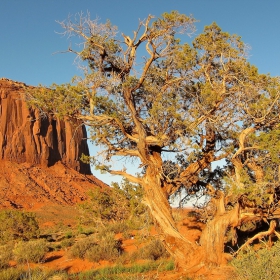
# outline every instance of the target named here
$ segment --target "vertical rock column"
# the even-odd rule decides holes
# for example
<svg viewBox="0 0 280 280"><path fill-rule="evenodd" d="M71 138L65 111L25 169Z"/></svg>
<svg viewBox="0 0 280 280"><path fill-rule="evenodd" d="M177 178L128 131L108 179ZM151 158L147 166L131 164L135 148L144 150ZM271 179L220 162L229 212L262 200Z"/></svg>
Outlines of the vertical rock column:
<svg viewBox="0 0 280 280"><path fill-rule="evenodd" d="M82 154L89 155L89 151L86 139L87 137L85 127L79 121L67 119L60 120L51 115L41 119L39 112L33 108L29 108L23 98L23 93L29 87L24 84L2 78L0 81L0 159L14 161L18 163L25 162L40 164L44 166L51 166L60 161L66 165L84 174L91 174L90 166L81 162L80 158Z"/></svg>

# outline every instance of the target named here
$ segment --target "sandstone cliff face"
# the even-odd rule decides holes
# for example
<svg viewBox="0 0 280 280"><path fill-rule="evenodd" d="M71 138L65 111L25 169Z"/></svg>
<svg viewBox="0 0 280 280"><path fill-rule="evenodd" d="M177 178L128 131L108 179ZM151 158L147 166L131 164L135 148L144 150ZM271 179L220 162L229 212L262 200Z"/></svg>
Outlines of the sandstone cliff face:
<svg viewBox="0 0 280 280"><path fill-rule="evenodd" d="M51 205L61 206L72 205L83 201L88 198L88 193L91 189L100 188L108 188L108 185L91 175L90 166L81 162L79 159L82 153L88 155L89 152L86 140L86 132L85 127L74 121L66 120L58 120L51 116L43 119L39 117L38 111L28 107L24 100L23 92L30 87L24 84L3 78L0 81L0 208L35 209L47 209Z"/></svg>
<svg viewBox="0 0 280 280"><path fill-rule="evenodd" d="M90 166L83 163L79 160L82 153L88 155L89 153L86 138L86 132L85 127L80 125L77 121L55 119L52 115L45 118L40 118L39 111L28 107L23 97L23 91L29 88L23 83L16 82L3 78L0 81L0 159L8 160L14 162L21 163L25 162L33 164L39 164L43 166L52 166L59 161L83 174L90 174Z"/></svg>

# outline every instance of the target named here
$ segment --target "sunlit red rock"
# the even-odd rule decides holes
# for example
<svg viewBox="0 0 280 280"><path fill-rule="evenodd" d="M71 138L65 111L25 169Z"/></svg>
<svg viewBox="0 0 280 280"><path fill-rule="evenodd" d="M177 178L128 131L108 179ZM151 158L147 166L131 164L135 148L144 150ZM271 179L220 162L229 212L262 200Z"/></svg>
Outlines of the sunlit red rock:
<svg viewBox="0 0 280 280"><path fill-rule="evenodd" d="M86 139L86 128L80 123L73 120L59 120L50 115L45 118L40 118L39 111L28 107L24 99L24 91L30 87L24 84L3 78L0 81L0 208L30 208L39 207L47 204L72 205L85 200L90 189L109 187L91 174L89 165L81 162L80 158L82 154L88 155L89 151Z"/></svg>

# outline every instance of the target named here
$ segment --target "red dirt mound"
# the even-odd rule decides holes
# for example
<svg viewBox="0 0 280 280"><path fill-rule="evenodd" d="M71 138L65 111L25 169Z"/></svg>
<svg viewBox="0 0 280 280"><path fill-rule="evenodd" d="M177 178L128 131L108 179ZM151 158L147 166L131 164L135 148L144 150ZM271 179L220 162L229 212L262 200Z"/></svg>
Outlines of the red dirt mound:
<svg viewBox="0 0 280 280"><path fill-rule="evenodd" d="M29 163L15 163L13 162L0 160L0 208L17 208L32 209L40 207L47 204L68 205L72 205L84 201L87 197L87 193L92 189L97 187L102 188L109 187L92 175L83 175L59 162L51 167L45 167L33 165Z"/></svg>

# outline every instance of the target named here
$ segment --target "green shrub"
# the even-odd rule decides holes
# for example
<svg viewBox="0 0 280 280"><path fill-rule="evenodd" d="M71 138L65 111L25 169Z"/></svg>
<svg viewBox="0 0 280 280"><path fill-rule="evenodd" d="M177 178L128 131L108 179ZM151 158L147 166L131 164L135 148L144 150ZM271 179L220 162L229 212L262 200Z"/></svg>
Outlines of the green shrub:
<svg viewBox="0 0 280 280"><path fill-rule="evenodd" d="M85 258L91 261L93 261L97 262L100 260L106 260L110 261L114 260L122 253L121 242L117 240L116 241L113 233L108 233L100 238L100 239L96 244L96 245L88 249L85 255Z"/></svg>
<svg viewBox="0 0 280 280"><path fill-rule="evenodd" d="M143 191L142 187L139 185L130 183L125 179L120 185L117 183L112 183L113 187L109 190L95 190L90 192L89 195L90 199L81 205L80 210L81 211L80 222L83 225L93 225L97 226L102 225L102 226L107 225L111 226L113 221L112 230L116 233L122 232L129 226L128 221L132 226L143 227L143 223L147 221L147 207L142 203Z"/></svg>
<svg viewBox="0 0 280 280"><path fill-rule="evenodd" d="M3 280L22 280L25 278L22 278L25 272L24 272L23 268L8 268L6 269L1 269L0 272L0 279ZM25 279L27 279L26 277Z"/></svg>
<svg viewBox="0 0 280 280"><path fill-rule="evenodd" d="M153 240L145 246L140 249L140 250L136 252L132 255L132 259L138 259L157 260L163 258L167 258L170 256L169 254L164 247L161 241L157 239L155 239Z"/></svg>
<svg viewBox="0 0 280 280"><path fill-rule="evenodd" d="M84 238L76 242L71 248L69 252L70 257L76 258L80 258L82 259L84 258L86 253L91 247L96 246L96 241L94 237L86 237L88 238Z"/></svg>
<svg viewBox="0 0 280 280"><path fill-rule="evenodd" d="M266 248L255 251L250 247L245 251L240 252L236 259L235 259L230 263L236 268L237 278L235 276L234 279L255 280L278 280L280 273L280 265L279 267L280 259L280 241L276 242L272 248Z"/></svg>
<svg viewBox="0 0 280 280"><path fill-rule="evenodd" d="M15 245L15 247L13 251L15 258L18 263L31 262L37 263L43 260L44 257L48 250L47 242L42 239L38 239L40 240L29 241L27 242L21 241Z"/></svg>
<svg viewBox="0 0 280 280"><path fill-rule="evenodd" d="M72 246L75 242L73 238L69 238L71 239L66 239L62 241L61 242L60 244L61 248L64 248Z"/></svg>
<svg viewBox="0 0 280 280"><path fill-rule="evenodd" d="M12 245L14 244L10 244L6 245L0 246L0 269L7 268L9 265L9 261L12 260L13 256L13 251L12 251L14 246Z"/></svg>
<svg viewBox="0 0 280 280"><path fill-rule="evenodd" d="M73 237L73 232L71 231L67 231L65 234L65 238L69 239Z"/></svg>
<svg viewBox="0 0 280 280"><path fill-rule="evenodd" d="M35 214L26 212L22 212L13 210L2 210L0 213L0 242L5 245L8 241L15 240L28 240L32 238L37 237L39 233L39 228L38 223L36 219Z"/></svg>
<svg viewBox="0 0 280 280"><path fill-rule="evenodd" d="M26 272L22 274L19 280L67 280L69 279L67 274L66 272L54 271L37 268L35 268L30 271L26 271Z"/></svg>
<svg viewBox="0 0 280 280"><path fill-rule="evenodd" d="M117 258L121 254L122 250L121 246L121 242L115 239L113 233L108 233L102 232L102 235L100 234L96 237L91 236L80 240L74 244L71 248L69 252L70 256L76 258L88 259L88 260L96 262L100 260L113 260Z"/></svg>

